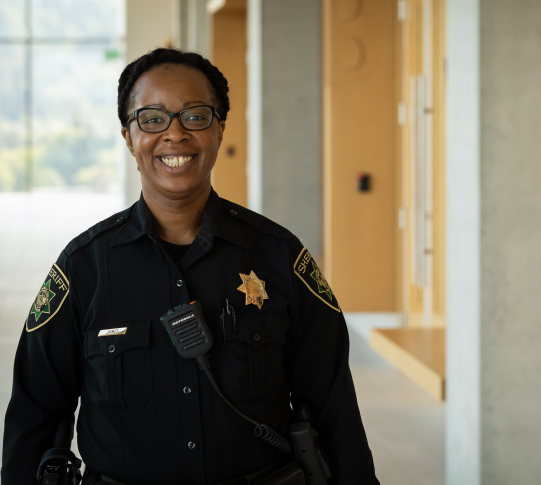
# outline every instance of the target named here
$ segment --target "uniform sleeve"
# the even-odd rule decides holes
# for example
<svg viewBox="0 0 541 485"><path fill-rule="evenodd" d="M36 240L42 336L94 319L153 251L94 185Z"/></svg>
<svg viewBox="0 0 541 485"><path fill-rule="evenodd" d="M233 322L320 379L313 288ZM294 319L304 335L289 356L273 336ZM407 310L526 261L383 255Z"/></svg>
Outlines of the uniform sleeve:
<svg viewBox="0 0 541 485"><path fill-rule="evenodd" d="M375 473L373 461L360 415L354 386L348 362L349 352L349 338L344 316L332 291L310 254L299 242L292 247L292 261L298 306L292 320L292 330L288 347L288 362L291 393L293 405L299 401L309 405L313 415L313 427L318 431L323 449L330 458L334 485L379 485Z"/></svg>
<svg viewBox="0 0 541 485"><path fill-rule="evenodd" d="M82 343L79 324L81 317L75 290L71 284L71 272L68 258L64 251L47 275L30 309L17 350L15 360L12 393L5 417L1 479L2 485L35 485L35 477L42 454L53 446L55 432L60 420L73 417L83 380L83 366Z"/></svg>

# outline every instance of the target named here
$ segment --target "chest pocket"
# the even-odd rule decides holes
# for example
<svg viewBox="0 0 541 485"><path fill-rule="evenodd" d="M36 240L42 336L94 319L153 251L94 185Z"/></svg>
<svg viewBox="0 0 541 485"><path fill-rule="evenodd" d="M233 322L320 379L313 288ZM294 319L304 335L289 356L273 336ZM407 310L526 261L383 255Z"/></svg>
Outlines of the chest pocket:
<svg viewBox="0 0 541 485"><path fill-rule="evenodd" d="M213 356L213 369L226 396L232 399L241 399L254 398L276 393L285 382L284 349L289 320L286 316L270 315L241 315L237 312L235 332L232 316L226 315L223 328L220 322L218 335L222 336L215 338L215 352Z"/></svg>
<svg viewBox="0 0 541 485"><path fill-rule="evenodd" d="M99 329L86 332L84 337L85 373L85 383L92 400L100 411L111 410L142 409L152 397L152 380L150 346L151 322L146 322L128 324L126 333L122 335L106 336L98 337Z"/></svg>

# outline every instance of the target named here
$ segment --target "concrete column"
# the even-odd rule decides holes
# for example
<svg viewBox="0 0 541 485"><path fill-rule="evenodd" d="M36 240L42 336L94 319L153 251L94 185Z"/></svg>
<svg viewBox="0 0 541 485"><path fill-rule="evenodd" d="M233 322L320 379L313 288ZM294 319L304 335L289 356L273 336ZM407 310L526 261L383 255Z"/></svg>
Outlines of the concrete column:
<svg viewBox="0 0 541 485"><path fill-rule="evenodd" d="M479 60L479 0L457 0L448 2L447 29L448 40L447 123L447 269L446 294L447 350L446 388L447 400L446 461L447 485L480 485L480 351L480 193Z"/></svg>
<svg viewBox="0 0 541 485"><path fill-rule="evenodd" d="M541 326L540 322L541 308L541 192L538 182L541 178L541 146L539 142L541 103L541 3L531 0L453 0L448 3L448 189L447 334L448 338L447 363L448 400L447 411L447 485L506 485L510 483L537 483L541 474L539 447L541 443Z"/></svg>
<svg viewBox="0 0 541 485"><path fill-rule="evenodd" d="M187 45L181 47L188 50L197 52L206 57L209 57L209 16L207 12L207 0L188 0L187 5Z"/></svg>
<svg viewBox="0 0 541 485"><path fill-rule="evenodd" d="M247 202L250 209L259 213L263 213L262 148L262 124L263 120L262 113L262 64L261 60L262 52L262 0L248 0L247 9L247 29L248 33L247 56L247 70L248 74L247 93L247 150L248 154L247 165Z"/></svg>
<svg viewBox="0 0 541 485"><path fill-rule="evenodd" d="M249 123L248 200L250 207L283 225L300 237L314 255L321 255L321 191L322 128L321 123L321 69L322 59L321 36L321 2L317 0L250 0L248 4L249 54L248 78L249 82Z"/></svg>

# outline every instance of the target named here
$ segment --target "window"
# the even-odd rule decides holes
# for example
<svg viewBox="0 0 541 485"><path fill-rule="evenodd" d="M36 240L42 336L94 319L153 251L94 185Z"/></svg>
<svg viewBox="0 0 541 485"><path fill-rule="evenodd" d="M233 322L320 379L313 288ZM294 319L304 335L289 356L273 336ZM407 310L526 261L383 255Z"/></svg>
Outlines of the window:
<svg viewBox="0 0 541 485"><path fill-rule="evenodd" d="M119 175L123 153L122 140L119 134L120 127L116 114L116 90L119 75L124 65L125 0L11 0L0 3L0 151L0 191L19 191L37 189L55 189L97 191L115 191L120 189Z"/></svg>

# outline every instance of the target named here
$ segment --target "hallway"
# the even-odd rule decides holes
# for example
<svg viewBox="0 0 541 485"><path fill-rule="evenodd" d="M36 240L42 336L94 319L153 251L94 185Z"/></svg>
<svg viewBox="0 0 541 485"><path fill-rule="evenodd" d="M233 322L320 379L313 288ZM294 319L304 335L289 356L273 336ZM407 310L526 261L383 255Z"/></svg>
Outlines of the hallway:
<svg viewBox="0 0 541 485"><path fill-rule="evenodd" d="M121 196L97 194L62 194L46 193L20 194L0 193L0 225L3 229L0 250L0 414L4 416L11 392L13 358L26 315L38 289L51 265L68 242L91 225L123 208ZM362 415L375 462L377 475L382 485L444 485L444 432L445 406L434 399L372 351L361 336L352 331L350 361ZM3 419L0 423L0 432L3 436Z"/></svg>

